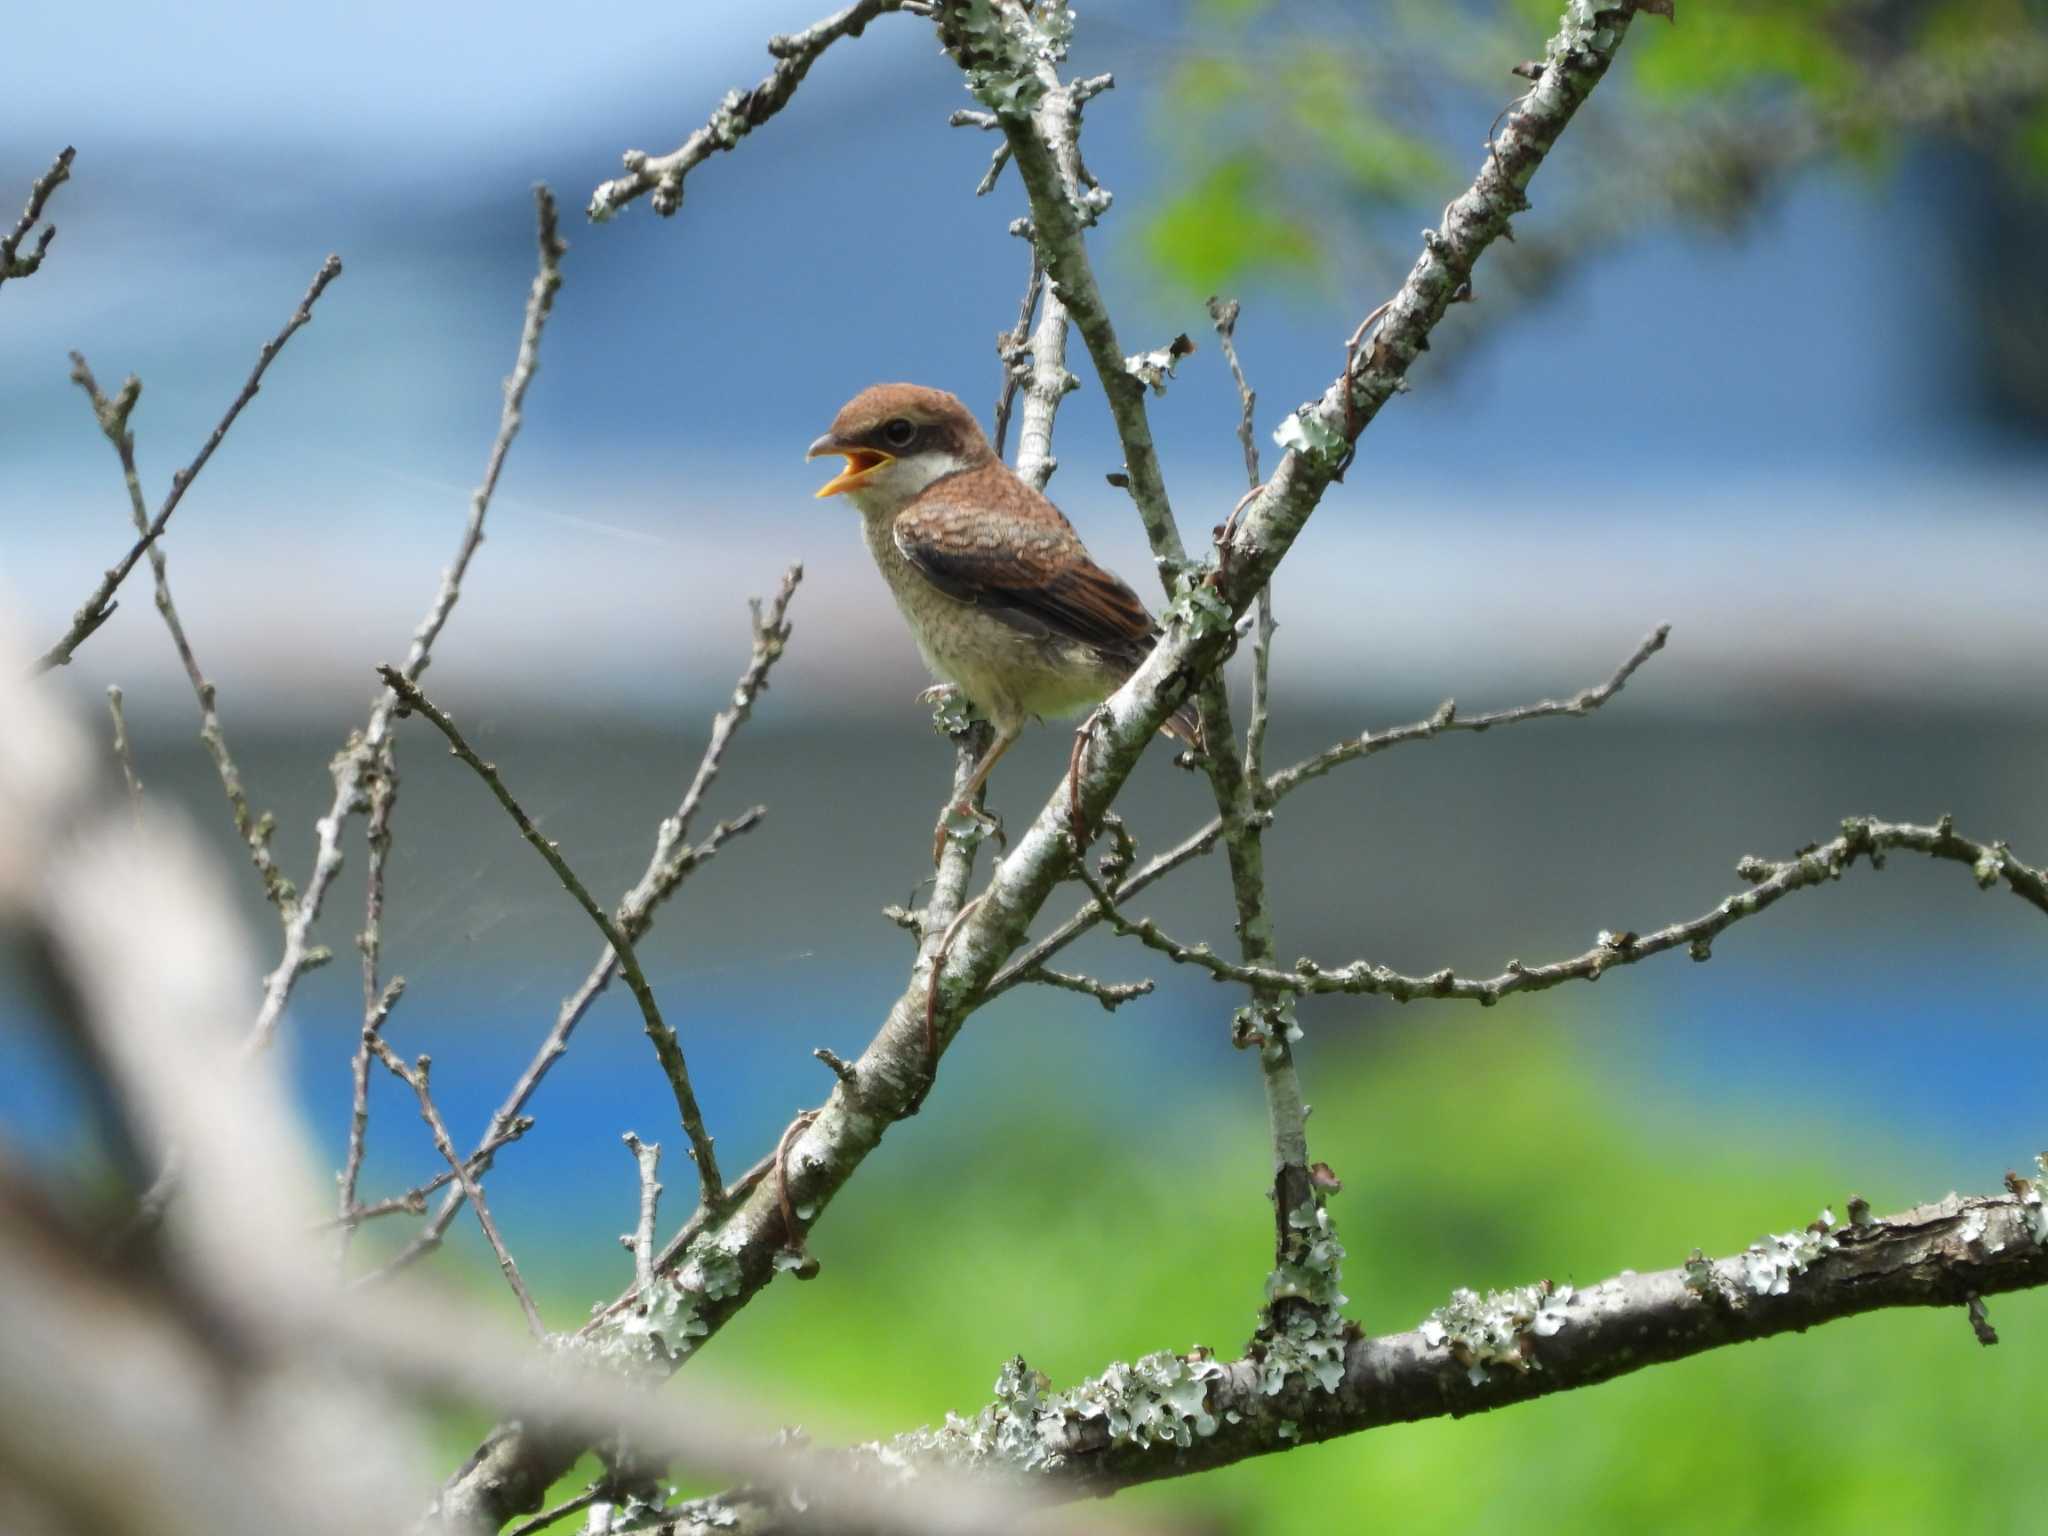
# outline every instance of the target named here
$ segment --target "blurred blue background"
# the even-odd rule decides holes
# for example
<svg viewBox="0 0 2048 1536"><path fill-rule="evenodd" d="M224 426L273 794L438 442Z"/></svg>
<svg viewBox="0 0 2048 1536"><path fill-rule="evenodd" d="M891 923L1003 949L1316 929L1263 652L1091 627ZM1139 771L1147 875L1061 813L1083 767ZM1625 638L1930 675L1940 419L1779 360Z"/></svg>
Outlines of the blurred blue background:
<svg viewBox="0 0 2048 1536"><path fill-rule="evenodd" d="M766 802L768 821L692 879L643 950L734 1169L829 1086L810 1048L857 1052L902 984L909 947L876 909L914 894L951 755L910 697L926 680L841 505L815 503L802 449L859 386L893 377L950 387L986 416L1026 269L1014 176L973 199L990 141L944 123L967 99L923 22L891 16L825 57L781 117L692 175L680 216L573 217L625 147L665 151L768 65L762 39L815 18L783 4L283 8L218 1L201 8L32 9L10 20L0 184L23 189L65 141L80 149L44 270L0 293L0 599L12 629L45 646L128 538L122 487L64 357L145 381L134 425L152 498L196 448L328 250L347 266L179 512L166 542L179 604L288 871L304 876L330 755L368 709L371 665L398 657L450 554L494 427L532 265L530 183L548 181L569 213L565 283L487 539L428 680L599 891L634 880L747 651L744 599L803 561L792 647L718 786L715 812ZM1663 621L1672 643L1599 717L1403 748L1290 798L1272 836L1282 954L1494 969L1699 912L1733 887L1738 854L1785 855L1854 813L1932 820L2048 857L2048 432L1989 379L1985 247L2040 225L1964 147L1915 141L1878 166L1821 159L1786 174L1731 233L1662 220L1589 246L1543 288L1457 309L1277 582L1275 763L1456 698L1476 710L1589 685ZM1350 1186L1337 1202L1364 1324L1405 1328L1450 1288L1664 1266L1795 1226L1857 1189L1884 1208L1995 1183L2042 1144L2042 923L1957 869L1893 859L1736 929L1703 967L1671 957L1489 1014L1341 999L1304 1010L1313 1140ZM982 1400L999 1361L1020 1349L1061 1380L1146 1349L1242 1339L1263 1277L1264 1122L1253 1063L1228 1048L1229 994L1175 975L1113 1018L1069 994L1014 993L976 1018L923 1114L899 1128L820 1231L821 1283L773 1290L702 1362L836 1437L885 1433ZM1155 1493L1250 1512L1257 1529L1315 1529L1383 1496L1393 1529L1720 1529L1796 1502L1815 1530L1921 1511L2017 1530L2019 1430L2039 1409L2045 1311L2014 1301L2002 1349L1981 1360L1961 1318L1879 1319L1468 1425L1408 1429ZM386 963L411 981L393 1038L433 1057L443 1110L472 1139L596 952L591 934L474 782L406 728ZM1177 70L1219 48L1257 48L1205 5L1085 6L1072 67L1119 76L1088 111L1087 160L1118 198L1094 246L1129 351L1187 330L1201 346L1151 416L1183 527L1197 537L1237 500L1236 400L1196 292L1163 277L1148 240L1210 145L1170 97ZM596 1009L490 1187L509 1240L563 1325L621 1280L633 1195L623 1129L682 1144L628 998ZM237 856L176 661L141 583L54 683L96 719L109 681L126 689L142 776ZM1243 277L1239 347L1260 394L1260 435L1333 376L1347 332L1400 276L1364 257ZM321 925L341 959L299 987L287 1045L316 1132L339 1154L356 1026L360 840ZM1153 592L1100 390L1088 376L1061 413L1054 494L1104 562ZM43 1157L91 1162L91 1129L18 1004L5 1013L0 1125ZM417 1183L435 1162L402 1090L377 1083L366 1194ZM1149 850L1204 819L1205 787L1155 753L1124 800ZM1500 92L1432 106L1449 174L1402 213L1407 240L1469 176ZM1178 933L1229 939L1218 864L1199 865L1139 903ZM1065 761L1065 732L1044 730L1002 765L993 803L1021 822ZM2043 313L2037 245L2004 253L2013 326ZM1549 193L1589 184L1566 138L1517 231L1544 235ZM1371 48L1382 7L1304 7L1345 48ZM1096 940L1075 952L1103 976L1158 975L1154 955ZM497 1307L465 1226L446 1265ZM268 952L276 925L248 879L249 923ZM1675 44L1645 24L1629 58Z"/></svg>

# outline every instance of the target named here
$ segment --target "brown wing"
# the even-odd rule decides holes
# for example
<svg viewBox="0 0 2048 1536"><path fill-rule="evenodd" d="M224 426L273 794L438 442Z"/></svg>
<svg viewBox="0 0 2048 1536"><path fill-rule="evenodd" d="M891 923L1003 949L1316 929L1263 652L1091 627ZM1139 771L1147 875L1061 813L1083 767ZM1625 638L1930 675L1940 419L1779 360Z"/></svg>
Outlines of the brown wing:
<svg viewBox="0 0 2048 1536"><path fill-rule="evenodd" d="M896 548L937 588L958 600L968 602L1034 636L1059 636L1134 660L1149 651L1156 629L1147 608L1121 579L1096 565L1067 521L1051 503L1007 472L993 468L943 479L925 491L892 524Z"/></svg>

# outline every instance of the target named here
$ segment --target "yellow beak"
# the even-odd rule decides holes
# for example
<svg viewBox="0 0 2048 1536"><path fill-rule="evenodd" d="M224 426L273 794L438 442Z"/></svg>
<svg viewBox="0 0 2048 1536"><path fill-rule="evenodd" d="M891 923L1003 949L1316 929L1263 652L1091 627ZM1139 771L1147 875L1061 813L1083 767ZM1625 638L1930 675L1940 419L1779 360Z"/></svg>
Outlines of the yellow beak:
<svg viewBox="0 0 2048 1536"><path fill-rule="evenodd" d="M831 496L856 488L872 475L894 460L890 455L869 448L845 446L829 433L815 440L806 453L806 459L829 455L841 455L846 461L846 467L817 490L815 496L821 498Z"/></svg>

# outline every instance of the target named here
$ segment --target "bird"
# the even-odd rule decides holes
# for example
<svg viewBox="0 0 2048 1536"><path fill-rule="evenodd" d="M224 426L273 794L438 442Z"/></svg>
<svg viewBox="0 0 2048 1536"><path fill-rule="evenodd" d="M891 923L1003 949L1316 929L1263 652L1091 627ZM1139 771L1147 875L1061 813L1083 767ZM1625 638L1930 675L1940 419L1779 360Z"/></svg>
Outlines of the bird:
<svg viewBox="0 0 2048 1536"><path fill-rule="evenodd" d="M1161 632L1145 604L1123 580L1095 563L1069 521L1050 500L1019 477L993 449L972 412L947 391L906 383L884 383L863 390L844 405L805 457L840 456L845 466L816 492L817 497L844 495L860 515L866 544L939 687L956 689L995 729L994 741L934 830L934 865L940 861L954 817L995 826L971 804L990 772L1031 720L1074 716L1098 704L1126 681L1151 652ZM1200 748L1198 716L1186 705L1161 730Z"/></svg>

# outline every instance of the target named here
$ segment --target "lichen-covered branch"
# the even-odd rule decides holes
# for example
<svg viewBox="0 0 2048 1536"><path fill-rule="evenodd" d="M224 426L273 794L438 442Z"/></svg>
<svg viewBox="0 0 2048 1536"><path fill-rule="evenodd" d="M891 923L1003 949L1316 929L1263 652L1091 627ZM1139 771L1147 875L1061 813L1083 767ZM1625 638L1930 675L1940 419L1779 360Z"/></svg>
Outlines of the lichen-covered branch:
<svg viewBox="0 0 2048 1536"><path fill-rule="evenodd" d="M711 1139L704 1125L679 1038L664 1019L629 938L611 914L599 906L560 852L558 844L538 830L493 766L476 753L449 716L424 695L416 683L394 667L380 666L377 671L401 702L402 712L416 712L427 718L447 740L455 755L480 777L529 843L603 934L642 1013L645 1028L670 1085L682 1125L698 1167L702 1204L716 1211L726 1198ZM464 1193L473 1199L476 1192L465 1175ZM379 1038L365 1034L375 1048Z"/></svg>
<svg viewBox="0 0 2048 1536"><path fill-rule="evenodd" d="M765 607L752 603L753 643L747 663L735 685L731 704L714 718L709 739L676 812L660 822L650 860L638 882L623 897L616 911L620 927L636 942L650 929L656 909L731 838L753 829L766 813L759 805L714 827L701 842L690 842L691 826L739 728L747 721L791 635L787 612L803 574L800 564L787 568L776 596ZM484 1142L472 1156L487 1155L490 1142L519 1121L523 1109L551 1068L565 1054L577 1025L617 972L618 958L608 944L583 981L561 1005L550 1030L492 1118ZM462 1191L452 1188L423 1231L385 1267L384 1273L406 1267L437 1247L461 1205ZM749 1185L744 1177L730 1192L738 1199Z"/></svg>
<svg viewBox="0 0 2048 1536"><path fill-rule="evenodd" d="M917 1106L932 1083L928 1038L943 1052L1075 862L1069 827L1098 824L1163 722L1234 641L1234 624L1293 544L1340 467L1345 441L1332 429L1337 451L1293 446L1238 519L1229 567L1212 588L1192 571L1179 575L1163 638L1146 663L1100 710L1092 748L998 861L971 917L958 927L936 987L930 983L937 939L959 908L969 861L959 840L949 840L912 975L861 1057L789 1149L789 1195L813 1223L894 1123ZM1522 111L1511 116L1472 189L1461 198L1410 277L1396 332L1406 347L1375 364L1397 380L1484 249L1496 238L1550 146L1606 71L1625 36L1632 13L1618 8L1593 13L1577 0ZM772 1179L737 1204L686 1250L671 1279L692 1351L776 1275L787 1232ZM1048 271L1086 332L1077 294L1094 286L1080 255L1077 217L1061 202L1066 238L1037 214L1037 189L1059 187L1050 153L1035 134L1011 132L1037 95L1036 51L1019 61L1005 33L962 38L957 25L948 42L986 105L999 114L1030 185ZM449 1485L442 1508L456 1518L499 1521L536 1507L547 1486L573 1459L574 1450L505 1425ZM949 23L987 25L994 13L988 0L952 0L941 9L942 36ZM1089 339L1108 391L1117 391L1122 359L1111 337L1107 359ZM1331 412L1343 410L1345 377L1329 390ZM1051 23L1065 12L1051 6L1033 14ZM1147 532L1171 534L1169 522Z"/></svg>
<svg viewBox="0 0 2048 1536"><path fill-rule="evenodd" d="M12 278L29 276L38 270L57 232L55 224L45 226L31 253L20 255L20 246L42 218L46 203L56 188L68 179L76 151L69 145L59 152L46 172L32 184L24 211L11 231L0 237L0 285Z"/></svg>
<svg viewBox="0 0 2048 1536"><path fill-rule="evenodd" d="M267 368L293 335L311 321L313 306L343 268L338 256L328 255L298 306L283 328L260 349L258 360L241 389L190 464L173 474L170 488L156 515L140 528L138 540L116 564L106 570L100 583L76 612L69 630L37 660L32 670L39 673L68 663L78 646L108 620L115 609L114 594L144 553L153 548L193 481L217 449L244 408L257 394ZM137 383L119 396L121 430L141 386Z"/></svg>
<svg viewBox="0 0 2048 1536"><path fill-rule="evenodd" d="M1374 1338L1348 1328L1341 1352L1321 1379L1276 1375L1258 1349L1235 1361L1161 1350L1061 1391L1019 1359L1002 1368L995 1399L974 1414L842 1453L900 1481L926 1469L1026 1475L1054 1498L1100 1497L1137 1484L1198 1473L1253 1457L1396 1424L1488 1411L1587 1386L1727 1346L1794 1332L1880 1310L1914 1306L1967 1307L1970 1299L2048 1285L2048 1223L2037 1180L2012 1179L2008 1194L1949 1198L1880 1220L1819 1221L1803 1231L1765 1236L1742 1253L1645 1274L1630 1270L1583 1289L1542 1282L1484 1296L1462 1289L1415 1329ZM697 1505L725 1510L731 1531L756 1536L796 1528L771 1505L744 1492Z"/></svg>
<svg viewBox="0 0 2048 1536"><path fill-rule="evenodd" d="M1364 959L1331 969L1304 958L1291 970L1225 961L1205 944L1185 944L1166 935L1150 920L1125 918L1104 886L1083 875L1112 928L1177 962L1208 971L1214 978L1290 994L1359 994L1388 996L1399 1002L1452 998L1489 1006L1514 993L1541 991L1572 981L1596 981L1607 971L1682 947L1697 961L1710 959L1713 941L1727 928L1762 911L1789 894L1837 880L1862 856L1873 869L1883 869L1887 850L1902 849L1969 866L1980 888L2003 884L2016 896L2048 914L2048 874L2017 859L2003 842L1981 843L1955 835L1948 816L1931 826L1892 823L1859 817L1844 820L1841 835L1780 862L1745 856L1736 870L1753 888L1730 895L1701 916L1640 934L1631 930L1604 930L1591 949L1567 959L1534 966L1510 959L1502 973L1489 977L1460 976L1447 967L1425 975L1405 975Z"/></svg>
<svg viewBox="0 0 2048 1536"><path fill-rule="evenodd" d="M1056 74L1072 23L1071 13L1059 5L1025 9L1013 0L944 0L937 12L939 39L966 74L970 88L997 119L1030 200L1032 237L1047 277L1046 314L1072 318L1087 345L1125 453L1125 474L1164 580L1169 584L1187 561L1150 431L1145 384L1125 368L1125 356L1086 252L1084 231L1110 203L1105 190L1087 184L1076 148L1080 108L1089 96L1107 85L1107 77L1063 85ZM1028 401L1023 438L1027 447L1032 423Z"/></svg>
<svg viewBox="0 0 2048 1536"><path fill-rule="evenodd" d="M341 841L347 817L369 808L367 783L389 767L388 739L397 698L387 690L377 696L363 732L352 736L332 765L335 792L328 811L315 822L316 846L313 868L289 912L280 962L265 976L263 998L250 1034L251 1047L261 1049L271 1040L299 977L332 956L310 940L311 929L343 861ZM432 649L459 598L463 579L482 540L486 514L509 450L520 429L525 395L538 365L538 345L561 281L560 260L566 249L559 236L555 202L546 186L535 187L539 268L530 289L513 369L505 381L501 418L481 482L472 493L469 514L453 561L445 572L409 647L402 673L416 680L429 665Z"/></svg>
<svg viewBox="0 0 2048 1536"><path fill-rule="evenodd" d="M692 133L676 150L657 156L631 149L622 156L626 175L601 184L592 194L586 213L594 222L609 219L637 198L650 193L655 212L667 217L681 206L684 179L690 171L717 152L729 150L786 106L805 75L823 52L842 37L858 37L870 21L883 14L902 9L906 0L858 0L853 4L797 33L770 38L768 49L778 61L769 74L749 90L729 90L705 125Z"/></svg>

